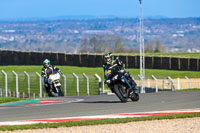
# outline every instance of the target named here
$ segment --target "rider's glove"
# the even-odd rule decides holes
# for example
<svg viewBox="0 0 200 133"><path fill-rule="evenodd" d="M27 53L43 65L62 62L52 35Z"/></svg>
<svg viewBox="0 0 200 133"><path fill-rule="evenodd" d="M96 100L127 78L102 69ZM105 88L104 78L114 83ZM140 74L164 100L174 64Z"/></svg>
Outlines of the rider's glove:
<svg viewBox="0 0 200 133"><path fill-rule="evenodd" d="M48 86L47 82L46 84L45 82L44 87L47 88Z"/></svg>
<svg viewBox="0 0 200 133"><path fill-rule="evenodd" d="M110 84L111 82L111 80L105 80L104 83L106 84Z"/></svg>
<svg viewBox="0 0 200 133"><path fill-rule="evenodd" d="M120 70L119 72L123 74L125 71L124 69Z"/></svg>
<svg viewBox="0 0 200 133"><path fill-rule="evenodd" d="M48 83L48 79L46 77L45 80L45 84Z"/></svg>

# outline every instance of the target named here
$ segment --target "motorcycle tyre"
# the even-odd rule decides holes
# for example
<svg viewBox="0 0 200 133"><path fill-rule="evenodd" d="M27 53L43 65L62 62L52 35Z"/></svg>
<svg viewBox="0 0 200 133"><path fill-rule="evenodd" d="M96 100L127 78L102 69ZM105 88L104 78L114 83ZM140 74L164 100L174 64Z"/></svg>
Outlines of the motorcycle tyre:
<svg viewBox="0 0 200 133"><path fill-rule="evenodd" d="M133 101L138 101L139 99L139 94L137 93L133 93L131 97L129 98Z"/></svg>
<svg viewBox="0 0 200 133"><path fill-rule="evenodd" d="M120 99L122 103L126 103L128 99L128 98L123 96L123 90L121 89L123 89L120 84L116 84L116 86L115 84L113 89L118 98Z"/></svg>
<svg viewBox="0 0 200 133"><path fill-rule="evenodd" d="M64 96L64 95L63 91L61 87L58 87L58 89L59 93L58 91L59 96Z"/></svg>

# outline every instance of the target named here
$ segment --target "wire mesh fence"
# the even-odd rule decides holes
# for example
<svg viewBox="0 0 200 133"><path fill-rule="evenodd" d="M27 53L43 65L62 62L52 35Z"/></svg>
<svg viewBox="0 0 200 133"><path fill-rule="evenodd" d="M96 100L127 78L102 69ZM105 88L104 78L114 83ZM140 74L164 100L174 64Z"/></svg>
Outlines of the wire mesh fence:
<svg viewBox="0 0 200 133"><path fill-rule="evenodd" d="M16 76L12 71L8 71L7 74L7 96L17 97L17 84L18 86L19 97L40 97L40 79L38 75L37 76L35 72L29 72L28 74L30 77L30 83L28 82L29 80L28 76L25 73L21 72L17 72L18 77L17 81ZM64 92L65 96L77 96L77 95L81 96L92 95L96 95L100 94L100 88L103 85L99 86L99 81L95 76L95 74L87 74L89 81L89 88L87 86L87 78L81 74L77 74L78 78L79 81L77 83L77 79L73 74L65 73L64 74L66 77L66 83L65 81L63 76L61 76L61 80L62 88ZM149 76L150 77L146 77L145 83L145 87L148 89L152 89L161 91L162 90L184 89L193 88L200 88L200 79L195 78L193 79L185 78L187 79L173 79L172 78L173 82L166 76L167 77L156 77L157 81L151 77ZM5 76L1 71L0 76L0 97L6 96L6 80ZM136 82L138 86L141 86L141 82L138 76L134 75L135 82ZM106 92L111 91L107 87L107 85L105 85L104 91ZM42 91L43 95L44 97L45 93L46 92ZM66 88L64 85L66 84ZM101 91L103 91L102 88ZM43 89L43 84L42 87ZM89 93L88 90L89 89Z"/></svg>
<svg viewBox="0 0 200 133"><path fill-rule="evenodd" d="M19 72L17 73L18 77L18 87L19 97L39 97L40 95L40 78L35 74L37 73L28 73L30 77L30 87L29 89L28 77L24 74L26 73ZM65 91L66 96L75 96L79 95L80 96L84 96L88 95L87 92L87 81L85 77L83 75L79 74L78 73L79 81L78 83L79 87L79 91L77 91L77 80L72 74L64 73L65 76L66 74L66 91L64 88L65 81L63 76L61 76L61 82L63 91ZM8 96L13 96L13 97L17 96L16 93L17 88L16 81L16 76L11 72L6 72L7 74L7 82L8 80L7 86L8 92ZM92 74L88 75L89 79L89 94L92 95L98 95L99 91L99 83L97 79ZM6 96L5 95L6 91L5 90L5 75L2 73L0 73L0 96ZM45 93L43 90L43 97ZM43 84L42 87L43 89Z"/></svg>

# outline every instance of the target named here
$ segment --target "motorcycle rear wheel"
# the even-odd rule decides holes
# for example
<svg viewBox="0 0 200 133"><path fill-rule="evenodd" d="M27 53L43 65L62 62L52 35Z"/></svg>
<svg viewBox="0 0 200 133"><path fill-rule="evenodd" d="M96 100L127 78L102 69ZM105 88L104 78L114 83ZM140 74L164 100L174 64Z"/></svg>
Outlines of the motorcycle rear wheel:
<svg viewBox="0 0 200 133"><path fill-rule="evenodd" d="M126 103L128 99L127 96L126 92L122 87L120 84L115 84L114 87L114 91L117 96L121 101L121 102Z"/></svg>

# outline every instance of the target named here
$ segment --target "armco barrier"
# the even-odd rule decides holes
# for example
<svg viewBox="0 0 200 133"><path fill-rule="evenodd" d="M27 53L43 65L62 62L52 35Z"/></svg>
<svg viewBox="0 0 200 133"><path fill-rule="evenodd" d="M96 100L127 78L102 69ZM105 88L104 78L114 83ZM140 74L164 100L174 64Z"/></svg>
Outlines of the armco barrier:
<svg viewBox="0 0 200 133"><path fill-rule="evenodd" d="M57 65L79 66L84 67L102 67L104 60L103 55L99 55L93 54L95 55L89 54L74 54L58 53L38 52L26 52L16 51L0 50L0 65L42 65L42 61L45 59L50 59L52 64ZM145 57L145 68L154 69L180 70L196 71L200 71L200 59L191 58L161 57ZM119 57L123 62L125 64L126 68L140 68L140 56L119 56Z"/></svg>

